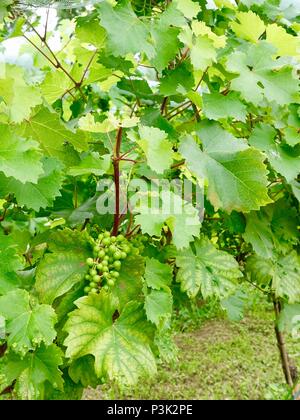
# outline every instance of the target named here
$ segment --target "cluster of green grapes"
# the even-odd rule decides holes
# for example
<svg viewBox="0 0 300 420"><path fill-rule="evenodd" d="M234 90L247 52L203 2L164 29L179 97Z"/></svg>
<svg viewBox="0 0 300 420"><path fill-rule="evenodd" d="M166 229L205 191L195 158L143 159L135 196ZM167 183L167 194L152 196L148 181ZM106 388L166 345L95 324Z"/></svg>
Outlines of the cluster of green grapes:
<svg viewBox="0 0 300 420"><path fill-rule="evenodd" d="M132 238L131 243L136 254L142 254L145 248L145 242L149 241L145 235L136 235L136 236Z"/></svg>
<svg viewBox="0 0 300 420"><path fill-rule="evenodd" d="M98 293L102 287L107 290L115 285L115 281L119 276L119 272L121 268L122 264L129 254L135 254L135 247L130 245L129 241L122 235L115 236L111 236L110 232L106 231L99 234L98 239L94 241L93 252L94 258L88 258L86 262L89 268L88 274L84 277L90 284L83 289L86 294L93 293Z"/></svg>

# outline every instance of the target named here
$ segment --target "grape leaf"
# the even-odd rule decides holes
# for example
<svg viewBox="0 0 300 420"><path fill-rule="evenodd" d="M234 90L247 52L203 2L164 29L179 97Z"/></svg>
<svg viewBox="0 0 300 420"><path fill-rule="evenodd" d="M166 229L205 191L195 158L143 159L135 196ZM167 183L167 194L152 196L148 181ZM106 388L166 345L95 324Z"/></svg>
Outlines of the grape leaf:
<svg viewBox="0 0 300 420"><path fill-rule="evenodd" d="M141 126L139 129L140 139L138 142L145 154L147 158L147 162L151 169L158 173L162 173L169 168L173 160L173 156L172 145L167 139L167 134L163 131L157 128L153 127Z"/></svg>
<svg viewBox="0 0 300 420"><path fill-rule="evenodd" d="M45 383L50 382L53 388L63 390L63 385L62 374L58 367L62 364L62 351L56 345L52 344L48 347L41 345L35 352L29 353L23 358L11 352L0 359L0 392L16 381L14 388L16 394L19 399L28 400L40 400L44 399Z"/></svg>
<svg viewBox="0 0 300 420"><path fill-rule="evenodd" d="M24 79L24 70L23 68L8 64L0 64L0 67L5 65L4 69L0 70L0 86L1 96L8 108L9 119L13 122L18 123L29 117L32 109L36 106L42 103L40 91L37 87L31 86L26 83Z"/></svg>
<svg viewBox="0 0 300 420"><path fill-rule="evenodd" d="M30 295L26 290L17 289L0 297L0 315L4 317L6 321L6 331L9 335L7 341L8 345L16 352L23 356L29 351L34 349L43 342L47 345L51 344L57 335L54 326L56 320L56 316L53 308L47 305L32 304Z"/></svg>
<svg viewBox="0 0 300 420"><path fill-rule="evenodd" d="M174 245L179 249L187 247L192 240L194 236L198 237L201 224L199 212L192 204L184 200L179 195L167 190L160 193L159 198L161 203L155 201L149 209L147 201L148 197L146 197L146 203L141 200L140 206L136 207L135 211L141 213L136 216L136 222L141 225L142 231L152 236L160 236L163 225L166 223L172 233Z"/></svg>
<svg viewBox="0 0 300 420"><path fill-rule="evenodd" d="M281 331L295 333L299 334L300 320L300 304L295 303L297 304L285 304L283 308L280 313L278 320L278 326L280 330Z"/></svg>
<svg viewBox="0 0 300 420"><path fill-rule="evenodd" d="M245 122L247 115L247 108L235 93L230 93L225 96L219 93L215 93L207 94L203 93L203 111L207 118L214 120L225 118L233 118L239 121Z"/></svg>
<svg viewBox="0 0 300 420"><path fill-rule="evenodd" d="M275 143L276 132L274 128L266 124L258 124L254 129L249 139L249 143L258 149L264 152L267 156L269 161L275 170L284 176L288 181L292 181L295 177L296 178L300 171L300 156L296 153L289 146L282 144L283 145Z"/></svg>
<svg viewBox="0 0 300 420"><path fill-rule="evenodd" d="M99 380L95 374L94 363L94 358L90 355L85 356L73 361L68 370L68 372L73 382L77 384L81 383L83 387L87 388L88 387L96 388L99 384Z"/></svg>
<svg viewBox="0 0 300 420"><path fill-rule="evenodd" d="M289 303L295 303L299 301L300 297L300 264L299 257L295 251L292 251L286 255L280 256L278 258L268 259L255 255L248 258L246 268L252 281L267 285L271 282L271 286L275 293L276 297L288 298Z"/></svg>
<svg viewBox="0 0 300 420"><path fill-rule="evenodd" d="M215 295L219 297L225 297L235 290L237 280L242 276L238 264L231 255L223 251L217 250L207 238L203 237L195 242L195 252L190 248L184 250L179 253L176 258L176 264L179 268L177 279L181 284L182 291L186 292L191 297L195 297L200 291L204 298Z"/></svg>
<svg viewBox="0 0 300 420"><path fill-rule="evenodd" d="M22 183L30 182L37 183L38 178L43 172L42 164L40 161L41 153L38 147L38 143L30 140L26 140L15 135L8 125L0 125L0 134L1 138L0 149L0 170L8 177L13 177Z"/></svg>
<svg viewBox="0 0 300 420"><path fill-rule="evenodd" d="M117 319L113 319L119 304L109 295L103 291L98 295L92 295L79 299L76 303L78 309L72 312L65 328L68 334L65 344L67 348L66 356L75 359L90 354L95 357L95 370L98 377L106 377L117 382L121 385L134 385L140 376L152 376L156 371L155 359L150 348L150 341L149 326L140 305L134 302L128 303Z"/></svg>
<svg viewBox="0 0 300 420"><path fill-rule="evenodd" d="M246 12L238 12L236 15L237 21L231 23L231 27L237 36L244 39L252 42L256 42L259 38L265 31L265 27L264 23L257 14L251 11Z"/></svg>
<svg viewBox="0 0 300 420"><path fill-rule="evenodd" d="M117 297L119 304L121 310L129 301L134 300L139 301L142 296L142 277L144 273L144 261L143 257L139 256L130 256L122 262L121 268L119 272L119 276L116 281L113 290L113 295Z"/></svg>
<svg viewBox="0 0 300 420"><path fill-rule="evenodd" d="M172 309L172 305L173 301L171 292L164 291L160 290L151 290L145 297L145 310L147 317L147 319L153 323L158 327L163 324L165 320L171 319Z"/></svg>
<svg viewBox="0 0 300 420"><path fill-rule="evenodd" d="M48 72L41 86L41 91L43 96L49 104L51 104L62 97L69 89L73 87L73 84L67 76L62 72L61 73L55 72Z"/></svg>
<svg viewBox="0 0 300 420"><path fill-rule="evenodd" d="M248 215L246 215L246 227L245 232L243 235L244 239L252 245L255 252L259 255L265 258L272 258L274 251L274 239L269 220L263 213L256 212L252 212Z"/></svg>
<svg viewBox="0 0 300 420"><path fill-rule="evenodd" d="M234 294L229 296L228 298L224 299L221 300L221 306L226 310L228 318L232 321L240 321L242 320L244 316L244 312L247 301L247 295L240 290L237 290Z"/></svg>
<svg viewBox="0 0 300 420"><path fill-rule="evenodd" d="M277 24L274 23L267 26L266 31L266 40L277 48L277 55L282 56L299 56L300 50L300 43L299 38L287 33L285 29Z"/></svg>
<svg viewBox="0 0 300 420"><path fill-rule="evenodd" d="M107 43L109 52L114 55L120 55L124 56L128 53L138 53L145 52L148 56L150 58L156 54L152 45L149 41L150 32L149 27L136 16L129 1L122 2L114 7L106 1L99 3L99 5L101 24L107 32Z"/></svg>
<svg viewBox="0 0 300 420"><path fill-rule="evenodd" d="M26 137L31 138L39 142L41 148L43 149L47 156L51 156L60 158L64 155L65 151L64 147L65 143L70 143L77 151L83 151L88 149L88 143L87 145L88 138L87 133L80 131L74 132L67 128L67 127L59 118L59 114L49 111L47 108L44 107L37 109L34 115L20 127L20 132Z"/></svg>
<svg viewBox="0 0 300 420"><path fill-rule="evenodd" d="M297 101L298 82L293 76L293 72L291 67L282 65L279 61L272 58L276 52L276 48L264 41L258 43L247 47L246 51L242 51L236 50L228 57L226 66L228 71L239 74L231 82L231 89L240 92L243 98L247 101L251 102L256 105L260 104L265 97L269 102L274 101L281 105L285 105L291 102Z"/></svg>
<svg viewBox="0 0 300 420"><path fill-rule="evenodd" d="M91 152L91 153L83 157L79 165L75 166L69 168L68 173L73 176L77 176L89 174L94 174L100 176L106 173L109 169L111 165L111 155L107 154L100 157L99 153L95 152Z"/></svg>
<svg viewBox="0 0 300 420"><path fill-rule="evenodd" d="M84 276L87 272L86 259L90 256L89 249L85 234L75 231L66 230L59 232L53 237L54 243L50 244L51 253L46 254L38 266L36 274L36 289L42 302L50 304L58 297L69 291L73 286L83 280ZM60 241L62 241L62 247L59 246Z"/></svg>
<svg viewBox="0 0 300 420"><path fill-rule="evenodd" d="M265 157L258 151L252 148L248 148L242 141L236 139L231 135L214 124L208 123L204 123L198 132L203 144L203 151L201 151L198 145L191 136L185 137L182 141L180 147L180 152L186 160L190 170L200 177L208 180L208 198L214 206L216 210L221 208L229 212L233 210L248 212L248 211L258 209L262 206L267 204L271 201L267 193L267 169L263 162Z"/></svg>
<svg viewBox="0 0 300 420"><path fill-rule="evenodd" d="M17 253L17 247L13 239L9 236L2 233L0 235L0 295L12 290L18 285L18 279L17 272L23 268L23 263L20 257Z"/></svg>
<svg viewBox="0 0 300 420"><path fill-rule="evenodd" d="M144 278L147 285L150 288L157 290L163 289L164 290L169 290L169 287L172 281L172 269L170 265L164 264L160 262L154 258L150 258L146 257L146 265Z"/></svg>
<svg viewBox="0 0 300 420"><path fill-rule="evenodd" d="M24 184L23 183L12 178L7 178L0 174L0 194L5 195L11 193L15 194L17 201L20 206L26 206L37 211L41 208L45 208L52 205L55 198L60 195L60 191L63 180L63 176L61 172L61 164L56 160L52 158L45 158L42 160L44 173L38 180L36 184L28 182Z"/></svg>

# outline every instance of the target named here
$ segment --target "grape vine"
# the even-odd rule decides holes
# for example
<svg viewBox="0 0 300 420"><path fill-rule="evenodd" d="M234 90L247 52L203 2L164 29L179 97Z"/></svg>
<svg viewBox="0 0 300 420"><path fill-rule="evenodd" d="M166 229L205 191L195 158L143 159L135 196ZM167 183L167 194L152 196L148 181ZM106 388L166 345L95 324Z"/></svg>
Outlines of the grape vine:
<svg viewBox="0 0 300 420"><path fill-rule="evenodd" d="M290 0L288 6L280 0L213 0L104 1L65 9L54 1L42 10L35 7L37 2L5 0L0 3L0 140L0 399L64 399L81 398L85 388L114 383L121 387L133 386L145 377L156 376L157 361L168 362L175 359L172 325L173 310L183 302L215 298L230 319L236 321L242 318L250 298L245 291L252 287L273 307L275 333L286 384L292 389L297 381L297 373L285 342L286 334L299 335L300 303L299 216L300 184L300 102L299 98L300 12L297 0Z"/></svg>

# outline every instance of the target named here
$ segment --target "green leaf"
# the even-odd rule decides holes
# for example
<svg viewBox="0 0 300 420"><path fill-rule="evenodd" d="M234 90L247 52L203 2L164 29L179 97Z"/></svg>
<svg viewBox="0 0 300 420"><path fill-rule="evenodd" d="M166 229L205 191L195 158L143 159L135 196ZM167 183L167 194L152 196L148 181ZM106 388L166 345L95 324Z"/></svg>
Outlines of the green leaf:
<svg viewBox="0 0 300 420"><path fill-rule="evenodd" d="M109 169L111 165L111 155L107 154L107 155L100 156L100 154L96 152L92 152L84 157L83 157L79 165L71 167L68 172L71 176L79 176L83 175L92 174L100 176L106 173Z"/></svg>
<svg viewBox="0 0 300 420"><path fill-rule="evenodd" d="M210 119L215 120L226 118L233 118L239 121L245 122L247 115L247 109L246 107L236 94L232 92L225 96L219 93L203 94L203 110L206 117Z"/></svg>
<svg viewBox="0 0 300 420"><path fill-rule="evenodd" d="M252 212L246 216L246 227L245 232L243 235L245 241L251 243L254 250L257 254L265 258L272 258L274 251L274 239L269 220L263 213L257 212Z"/></svg>
<svg viewBox="0 0 300 420"><path fill-rule="evenodd" d="M154 45L156 49L156 53L150 61L153 66L155 66L158 71L161 71L166 68L171 60L174 59L179 49L180 45L178 38L179 30L178 28L170 27L166 28L165 24L163 20L164 16L163 15L159 21L154 23L151 29L151 36L153 40Z"/></svg>
<svg viewBox="0 0 300 420"><path fill-rule="evenodd" d="M76 28L75 32L76 38L80 40L82 43L91 44L95 46L98 50L105 45L106 37L106 31L99 24L98 20L93 18L89 18L89 15L84 17L78 17L76 23Z"/></svg>
<svg viewBox="0 0 300 420"><path fill-rule="evenodd" d="M175 0L174 3L176 7L186 18L191 19L192 19L197 16L201 9L200 5L195 2L192 0Z"/></svg>
<svg viewBox="0 0 300 420"><path fill-rule="evenodd" d="M288 33L286 31L284 28L275 23L274 23L267 26L266 31L266 40L271 44L276 47L277 51L277 55L282 56L299 56L300 43L299 38Z"/></svg>
<svg viewBox="0 0 300 420"><path fill-rule="evenodd" d="M171 191L163 190L159 196L159 200L155 200L150 209L148 206L148 197L143 197L145 202L142 199L140 206L135 209L139 213L135 218L136 222L141 225L141 228L144 233L147 233L151 236L161 236L162 227L166 223L172 234L174 245L179 249L188 247L193 238L198 236L199 234L201 223L198 209L196 208L190 203L184 200L178 195ZM157 198L156 196L152 198Z"/></svg>
<svg viewBox="0 0 300 420"><path fill-rule="evenodd" d="M208 180L208 198L211 202L216 210L221 208L229 212L234 210L246 212L257 209L271 202L267 192L267 170L264 164L264 156L258 151L252 148L248 148L243 141L235 139L233 136L214 123L204 123L198 132L203 144L203 152L191 136L183 138L180 147L180 152L186 160L190 170L200 177Z"/></svg>
<svg viewBox="0 0 300 420"><path fill-rule="evenodd" d="M193 87L195 83L191 65L185 62L183 62L174 69L166 71L166 75L161 79L160 84L160 93L165 96L169 96L179 94L185 94L190 91Z"/></svg>
<svg viewBox="0 0 300 420"><path fill-rule="evenodd" d="M32 109L36 106L42 103L41 93L39 89L26 83L24 79L24 70L23 68L8 64L0 63L0 89L1 95L7 107L7 112L11 121L17 123L21 122L25 119L29 118Z"/></svg>
<svg viewBox="0 0 300 420"><path fill-rule="evenodd" d="M0 170L8 177L13 177L17 180L23 183L30 182L37 183L38 178L43 172L42 162L40 162L41 154L37 142L30 140L26 140L15 135L8 125L0 125L0 135L1 139L0 148Z"/></svg>
<svg viewBox="0 0 300 420"><path fill-rule="evenodd" d="M92 295L79 299L76 303L78 309L72 312L65 328L69 335L65 342L67 349L66 356L75 359L90 354L95 357L95 370L98 377L106 377L117 382L121 385L132 385L136 383L139 377L146 375L151 376L156 373L155 359L150 348L150 340L149 327L140 304L132 302L125 307L118 318L113 318L119 306L111 296L102 291L99 295Z"/></svg>
<svg viewBox="0 0 300 420"><path fill-rule="evenodd" d="M43 149L46 155L49 156L61 158L66 152L64 145L69 142L77 151L83 151L88 149L88 138L86 133L79 130L76 132L70 130L60 119L58 114L50 111L46 108L42 107L27 121L20 128L20 132L26 137L30 137L39 142L41 149Z"/></svg>
<svg viewBox="0 0 300 420"><path fill-rule="evenodd" d="M106 30L107 34L107 43L109 52L116 56L120 55L123 56L129 53L138 53L145 52L149 58L155 55L154 48L148 40L150 34L149 27L136 16L129 1L118 4L114 7L106 1L102 1L99 5L101 24Z"/></svg>
<svg viewBox="0 0 300 420"><path fill-rule="evenodd" d="M299 303L297 304L285 304L283 308L280 313L278 320L278 326L280 330L281 331L299 334L300 322L300 305Z"/></svg>
<svg viewBox="0 0 300 420"><path fill-rule="evenodd" d="M44 158L42 162L43 164L44 173L38 180L36 184L27 182L25 184L12 178L7 178L0 174L0 194L5 195L13 192L16 197L17 201L20 206L25 206L33 209L37 211L41 208L50 207L56 197L60 196L60 191L63 180L63 176L61 172L61 164L56 160L52 158Z"/></svg>
<svg viewBox="0 0 300 420"><path fill-rule="evenodd" d="M145 299L145 310L147 317L147 319L153 323L158 327L166 320L170 319L172 314L172 306L173 302L172 295L170 291L168 292L160 290L151 290L150 293L146 294Z"/></svg>
<svg viewBox="0 0 300 420"><path fill-rule="evenodd" d="M79 384L86 388L90 387L95 388L99 385L99 380L95 373L94 364L95 364L93 356L88 355L73 361L68 370L71 380L77 384L81 383Z"/></svg>
<svg viewBox="0 0 300 420"><path fill-rule="evenodd" d="M119 276L116 281L112 292L114 296L118 298L120 309L122 309L129 301L134 300L139 301L142 296L142 277L145 270L144 265L144 261L143 257L139 256L130 256L122 262L121 268L119 272Z"/></svg>
<svg viewBox="0 0 300 420"><path fill-rule="evenodd" d="M238 289L234 294L225 299L221 300L221 306L226 310L229 320L237 322L242 320L244 316L244 312L247 301L247 295Z"/></svg>
<svg viewBox="0 0 300 420"><path fill-rule="evenodd" d="M248 258L246 267L252 281L265 285L271 284L271 286L275 293L276 297L287 298L290 303L295 303L299 301L300 297L300 261L296 251L292 251L288 254L271 259L266 259L256 255L252 256Z"/></svg>
<svg viewBox="0 0 300 420"><path fill-rule="evenodd" d="M150 288L157 290L163 289L164 290L169 290L169 287L172 281L172 269L169 265L162 263L157 260L153 258L148 258L147 256L146 261L146 266L144 278L147 285Z"/></svg>
<svg viewBox="0 0 300 420"><path fill-rule="evenodd" d="M287 181L291 181L296 178L300 171L300 157L292 149L287 146L275 143L276 132L274 128L266 124L258 124L254 129L249 139L249 143L266 154L270 163L274 169L285 177Z"/></svg>
<svg viewBox="0 0 300 420"><path fill-rule="evenodd" d="M42 400L44 397L45 386L46 382L51 384L53 388L63 390L63 382L59 368L62 363L62 352L56 345L52 344L46 348L43 344L34 353L29 353L23 358L11 352L0 359L0 393L15 381L14 392L19 399L28 400Z"/></svg>
<svg viewBox="0 0 300 420"><path fill-rule="evenodd" d="M17 247L13 239L9 236L2 233L0 235L0 295L12 290L18 285L18 279L17 272L23 268L23 263L21 258L17 253Z"/></svg>
<svg viewBox="0 0 300 420"><path fill-rule="evenodd" d="M264 23L257 14L251 11L246 12L239 12L236 14L237 22L232 22L231 27L237 36L251 42L256 42L259 38L265 31L265 27Z"/></svg>
<svg viewBox="0 0 300 420"><path fill-rule="evenodd" d="M173 159L173 154L172 145L167 139L167 134L163 131L157 128L144 126L141 126L139 129L140 140L138 142L145 154L147 158L147 162L151 169L158 173L162 173L172 165Z"/></svg>
<svg viewBox="0 0 300 420"><path fill-rule="evenodd" d="M56 332L54 328L56 321L56 316L52 307L45 305L33 304L28 291L17 289L8 293L0 298L0 315L4 317L6 321L6 331L9 335L7 341L14 351L24 356L29 350L33 350L43 342L47 345L50 345L56 337Z"/></svg>
<svg viewBox="0 0 300 420"><path fill-rule="evenodd" d="M195 297L200 291L205 299L211 296L215 295L219 297L224 297L231 293L235 290L237 280L242 276L238 264L231 255L223 251L217 250L207 238L203 237L195 242L195 253L191 248L181 251L176 258L176 264L179 268L177 276L177 281L181 283L181 289L191 297Z"/></svg>
<svg viewBox="0 0 300 420"><path fill-rule="evenodd" d="M226 66L228 71L239 74L231 82L231 89L240 92L243 98L247 101L251 102L256 105L260 104L265 97L270 102L274 101L280 105L285 105L291 102L297 101L299 82L294 78L292 67L286 66L280 62L273 59L273 55L276 53L276 49L271 45L261 40L259 43L247 47L246 51L242 51L236 50L228 57Z"/></svg>
<svg viewBox="0 0 300 420"><path fill-rule="evenodd" d="M69 89L74 87L73 84L67 76L62 72L61 73L52 71L52 72L47 73L46 77L41 85L41 91L43 96L49 104L51 104L62 97Z"/></svg>
<svg viewBox="0 0 300 420"><path fill-rule="evenodd" d="M83 280L84 276L87 272L86 259L90 256L88 244L86 241L85 232L81 233L77 231L71 231L66 229L53 236L54 244L50 245L51 253L46 254L38 266L36 274L36 289L41 301L44 303L52 304L55 299L67 292L76 284ZM59 248L59 241L62 241L62 246Z"/></svg>

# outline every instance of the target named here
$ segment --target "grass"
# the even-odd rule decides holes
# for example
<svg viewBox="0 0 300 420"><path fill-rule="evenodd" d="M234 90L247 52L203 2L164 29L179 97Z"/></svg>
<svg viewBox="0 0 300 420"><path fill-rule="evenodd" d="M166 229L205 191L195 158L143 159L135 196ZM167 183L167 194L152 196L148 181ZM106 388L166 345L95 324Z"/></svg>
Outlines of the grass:
<svg viewBox="0 0 300 420"><path fill-rule="evenodd" d="M256 399L285 399L290 397L285 385L274 333L272 307L256 302L253 307L249 310L245 319L237 323L226 320L217 305L209 305L207 311L202 308L198 309L202 316L197 317L195 313L186 331L177 333L175 339L179 349L178 360L173 366L160 364L156 378L144 380L136 387L122 392L114 385L105 385L95 390L89 389L85 395L85 399L195 399L199 400L208 399L243 400ZM300 343L288 338L287 343L290 355L293 359L298 361L299 368ZM177 330L186 325L183 318L188 318L186 313L182 313L183 319L176 319L175 324Z"/></svg>

